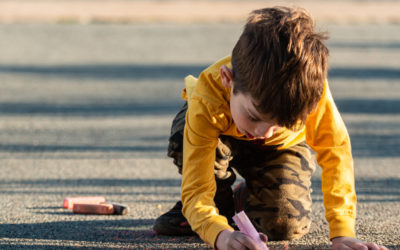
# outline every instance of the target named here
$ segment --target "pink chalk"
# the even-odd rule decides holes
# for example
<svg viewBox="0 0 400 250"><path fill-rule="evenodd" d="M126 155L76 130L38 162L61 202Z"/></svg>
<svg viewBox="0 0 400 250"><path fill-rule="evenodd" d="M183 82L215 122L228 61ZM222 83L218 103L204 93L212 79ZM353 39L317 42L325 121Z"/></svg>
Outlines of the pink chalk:
<svg viewBox="0 0 400 250"><path fill-rule="evenodd" d="M245 234L254 240L257 245L263 250L268 250L268 248L265 244L260 238L259 234L247 216L244 211L241 211L234 216L233 219L236 224L241 232Z"/></svg>
<svg viewBox="0 0 400 250"><path fill-rule="evenodd" d="M87 197L68 197L64 199L63 203L63 207L68 209L72 209L74 204L78 203L93 204L97 204L104 203L105 201L105 197L101 196L89 196Z"/></svg>

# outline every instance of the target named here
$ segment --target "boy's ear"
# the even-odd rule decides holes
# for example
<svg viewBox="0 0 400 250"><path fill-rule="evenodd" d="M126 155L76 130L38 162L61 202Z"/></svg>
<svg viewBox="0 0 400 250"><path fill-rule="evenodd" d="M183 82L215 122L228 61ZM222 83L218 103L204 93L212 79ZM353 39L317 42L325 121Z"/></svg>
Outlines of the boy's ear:
<svg viewBox="0 0 400 250"><path fill-rule="evenodd" d="M225 65L224 65L220 67L220 74L222 82L222 85L227 88L232 88L233 86L233 81L232 83L233 78L233 74L231 69L230 69Z"/></svg>

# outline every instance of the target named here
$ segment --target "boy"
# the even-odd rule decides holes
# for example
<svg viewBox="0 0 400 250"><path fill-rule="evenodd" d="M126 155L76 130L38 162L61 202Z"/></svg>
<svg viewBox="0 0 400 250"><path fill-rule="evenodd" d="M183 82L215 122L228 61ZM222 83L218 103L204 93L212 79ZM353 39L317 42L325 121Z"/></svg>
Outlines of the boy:
<svg viewBox="0 0 400 250"><path fill-rule="evenodd" d="M313 149L316 153L317 162L322 168L322 188L327 219L330 226L330 235L334 249L387 249L372 243L365 243L355 239L356 198L354 185L353 166L349 136L332 98L326 79L328 50L323 43L325 36L314 32L314 23L305 11L279 7L253 11L230 57L224 58L202 72L198 80L191 76L185 79L186 88L182 97L188 101L173 121L168 153L182 174L182 203L178 202L173 209L159 217L155 222L154 230L161 234L174 235L192 234L194 230L204 241L219 249L258 249L253 241L245 235L233 230L231 219L235 211L244 210L258 230L266 234L270 240L287 240L299 238L308 232L311 224L311 176L315 168ZM233 191L231 187L236 177L232 167L246 180ZM260 238L267 239L261 233Z"/></svg>

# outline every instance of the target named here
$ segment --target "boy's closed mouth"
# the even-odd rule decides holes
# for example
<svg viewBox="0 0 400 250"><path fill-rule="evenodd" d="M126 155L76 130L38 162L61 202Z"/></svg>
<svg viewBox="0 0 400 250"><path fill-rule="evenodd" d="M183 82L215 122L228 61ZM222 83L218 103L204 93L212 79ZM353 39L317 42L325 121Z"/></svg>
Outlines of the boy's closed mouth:
<svg viewBox="0 0 400 250"><path fill-rule="evenodd" d="M254 136L246 131L245 130L245 136L248 138L253 139L256 137Z"/></svg>

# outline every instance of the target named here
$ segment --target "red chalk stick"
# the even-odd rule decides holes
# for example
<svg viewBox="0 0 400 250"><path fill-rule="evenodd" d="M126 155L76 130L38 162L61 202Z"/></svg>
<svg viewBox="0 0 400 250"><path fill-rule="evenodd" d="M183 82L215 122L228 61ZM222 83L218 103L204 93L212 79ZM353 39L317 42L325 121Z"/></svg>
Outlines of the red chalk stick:
<svg viewBox="0 0 400 250"><path fill-rule="evenodd" d="M109 215L114 214L114 208L112 204L87 204L75 203L73 206L73 213L86 214L92 214Z"/></svg>
<svg viewBox="0 0 400 250"><path fill-rule="evenodd" d="M64 199L63 203L63 207L68 209L72 209L74 204L77 203L93 204L97 204L104 203L105 201L105 197L101 196L88 196L86 197L68 197Z"/></svg>
<svg viewBox="0 0 400 250"><path fill-rule="evenodd" d="M73 207L73 213L85 214L89 214L110 215L112 214L117 215L124 215L128 213L129 209L127 206L120 204L115 203L111 204L105 204L107 203L99 204L87 204L75 203Z"/></svg>

